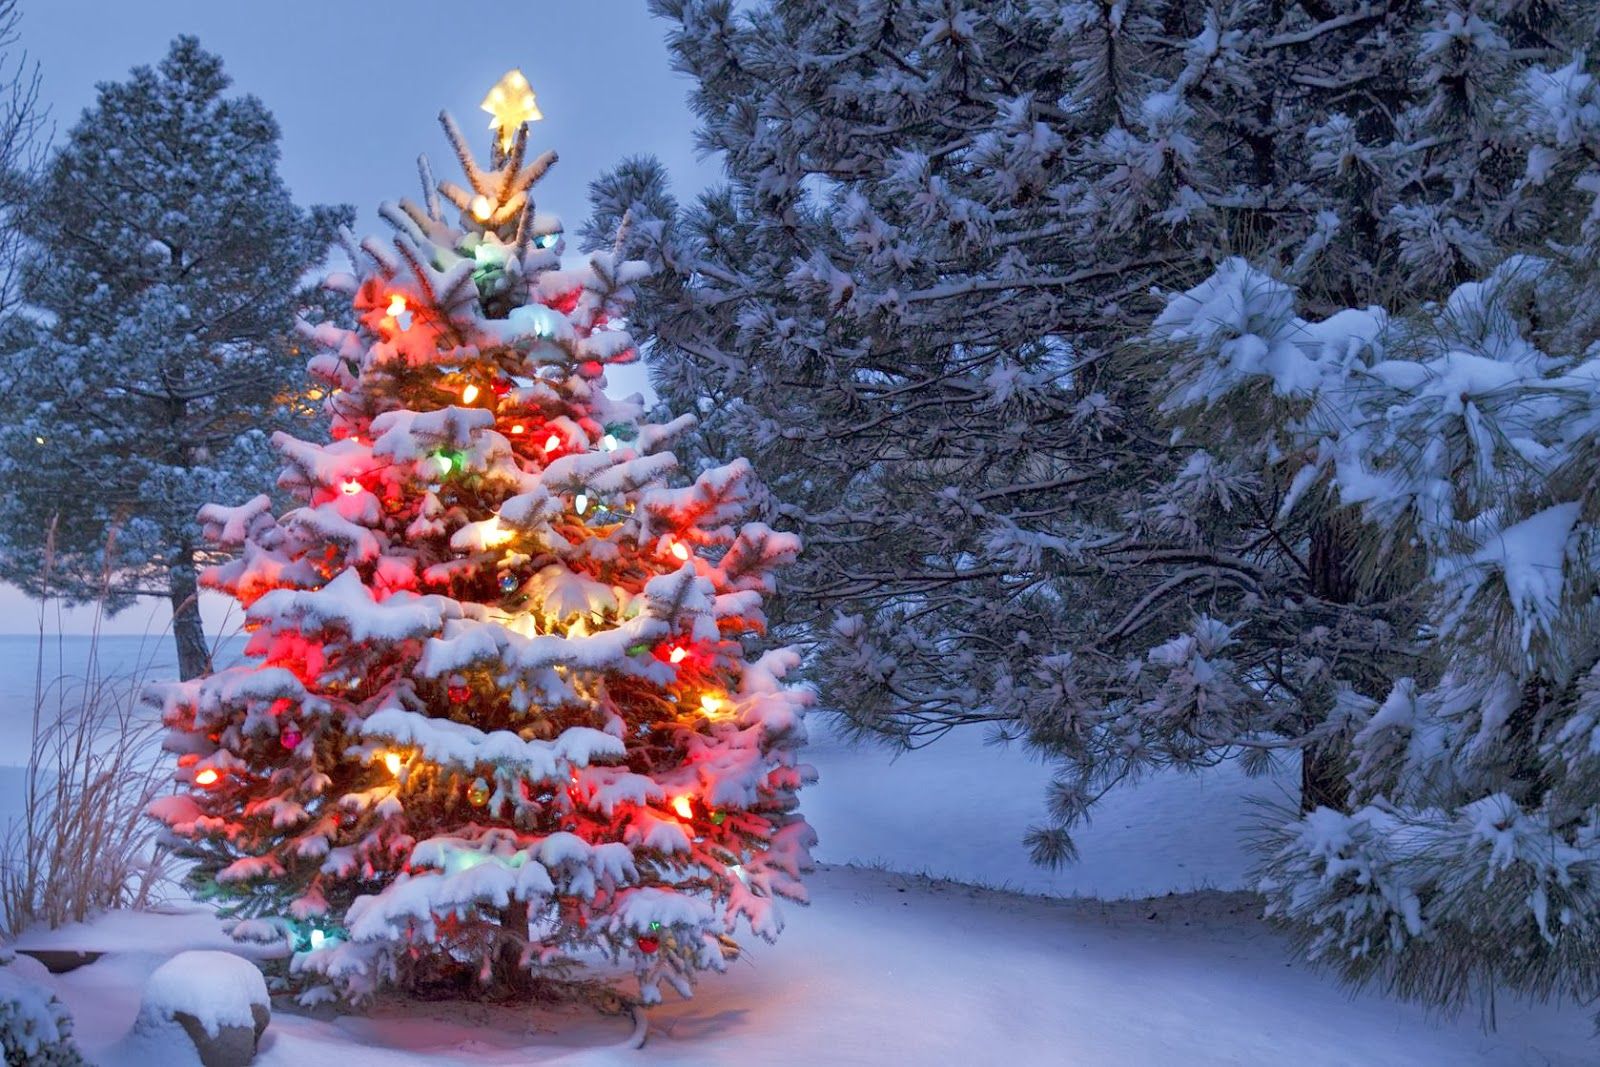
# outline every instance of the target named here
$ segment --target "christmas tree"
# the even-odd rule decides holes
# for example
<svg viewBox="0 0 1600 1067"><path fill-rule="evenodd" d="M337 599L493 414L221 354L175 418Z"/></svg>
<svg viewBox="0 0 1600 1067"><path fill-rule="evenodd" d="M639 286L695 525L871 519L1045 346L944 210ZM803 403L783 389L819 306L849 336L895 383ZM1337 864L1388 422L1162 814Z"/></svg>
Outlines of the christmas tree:
<svg viewBox="0 0 1600 1067"><path fill-rule="evenodd" d="M327 280L352 303L354 325L304 326L333 439L318 445L279 433L273 443L286 462L278 484L298 505L278 515L265 494L240 507L206 506L200 516L208 539L235 555L202 578L242 602L250 634L245 664L158 690L181 789L151 808L195 860L194 882L238 917L236 937L293 941L291 972L303 998L361 1000L380 988L439 989L475 982L499 992L588 990L629 966L645 1003L658 1001L663 980L688 996L694 975L736 954L735 921L771 940L783 925L774 898L802 901L813 833L794 808L810 770L796 762L807 694L781 683L800 658L788 649L745 660L746 643L760 633L774 569L796 556L797 539L739 519L761 491L743 459L682 478L668 443L694 426L692 415L648 425L641 400L606 396L606 368L638 358L622 319L644 266L601 249L580 269L563 267L560 222L536 211L530 193L556 155L527 160L528 122L541 117L526 79L513 70L484 100L496 132L489 168L480 167L450 116L440 115L466 183L435 182L423 158L424 201L382 205L392 240L346 241L355 272Z"/></svg>

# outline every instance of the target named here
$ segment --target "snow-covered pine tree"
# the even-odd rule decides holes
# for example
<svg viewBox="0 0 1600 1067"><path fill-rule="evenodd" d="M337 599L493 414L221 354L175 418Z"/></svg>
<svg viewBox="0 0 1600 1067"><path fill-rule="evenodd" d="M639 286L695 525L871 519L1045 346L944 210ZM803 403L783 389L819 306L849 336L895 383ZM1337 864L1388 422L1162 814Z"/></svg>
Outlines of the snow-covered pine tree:
<svg viewBox="0 0 1600 1067"><path fill-rule="evenodd" d="M817 642L825 703L912 744L964 723L992 723L1062 761L1049 824L1032 837L1041 861L1070 857L1069 826L1106 787L1152 766L1199 767L1236 752L1302 751L1304 803L1343 803L1346 744L1335 694L1351 684L1370 688L1406 658L1411 608L1388 594L1396 578L1359 586L1347 518L1334 509L1278 522L1279 485L1170 437L1148 349L1128 349L1160 309L1151 289L1185 290L1235 251L1268 265L1318 315L1379 300L1399 309L1444 296L1516 245L1586 208L1568 184L1541 181L1526 170L1527 132L1509 101L1529 69L1559 67L1595 36L1596 4L1397 4L1312 0L1283 4L775 0L735 8L718 0L657 0L679 67L694 76L703 143L724 158L729 182L674 214L651 167L630 162L595 185L597 235L632 209L631 253L662 263L635 313L654 338L657 388L679 406L709 397L705 432L754 458L809 547L776 617Z"/></svg>
<svg viewBox="0 0 1600 1067"><path fill-rule="evenodd" d="M1333 697L1351 742L1349 811L1323 807L1269 828L1262 883L1271 913L1289 925L1310 953L1357 981L1376 981L1409 998L1455 1006L1476 993L1492 1008L1495 988L1591 1003L1600 995L1600 642L1595 593L1600 576L1600 192L1600 83L1582 54L1560 67L1529 69L1500 104L1525 133L1525 182L1567 192L1571 210L1545 217L1539 255L1510 256L1480 281L1459 285L1442 301L1402 315L1377 307L1306 316L1293 288L1237 259L1169 302L1154 331L1166 352L1165 404L1213 460L1281 488L1276 507L1286 527L1305 514L1339 509L1355 546L1353 582L1390 589L1412 607L1404 657L1390 657L1395 678L1351 679Z"/></svg>
<svg viewBox="0 0 1600 1067"><path fill-rule="evenodd" d="M0 464L8 490L0 502L0 576L34 593L105 600L113 610L140 596L160 596L172 603L180 671L191 678L210 663L196 596L196 569L206 561L194 533L194 512L203 503L264 482L270 468L269 430L297 422L293 391L298 365L293 329L296 310L305 304L298 280L323 261L350 209L296 206L277 172L279 127L254 96L230 97L221 61L191 37L178 37L160 66L135 68L126 82L106 83L55 154L17 221L32 250L24 266L20 295L32 312L7 331Z"/></svg>
<svg viewBox="0 0 1600 1067"><path fill-rule="evenodd" d="M379 988L478 983L503 991L566 988L603 956L632 968L647 1003L668 983L688 996L695 971L722 966L737 919L768 939L782 927L775 897L801 900L812 832L795 810L805 692L780 684L798 656L780 649L746 661L745 641L760 632L773 569L795 557L797 538L738 520L760 489L744 459L680 479L668 443L695 423L687 414L664 425L643 424L640 399L605 395L606 367L637 358L622 317L645 266L599 251L583 267L563 269L560 222L536 210L530 191L556 157L527 158L528 120L539 117L528 83L512 71L485 100L499 131L488 168L478 164L449 116L440 116L466 178L435 184L423 159L424 201L382 205L395 237L349 245L356 273L328 279L351 303L358 325L306 327L334 440L319 445L278 433L272 443L287 464L278 481L300 504L276 517L267 498L201 512L210 538L239 556L202 577L245 605L251 662L158 691L183 789L152 808L198 859L197 881L241 919L239 937L291 937L304 996L362 998Z"/></svg>

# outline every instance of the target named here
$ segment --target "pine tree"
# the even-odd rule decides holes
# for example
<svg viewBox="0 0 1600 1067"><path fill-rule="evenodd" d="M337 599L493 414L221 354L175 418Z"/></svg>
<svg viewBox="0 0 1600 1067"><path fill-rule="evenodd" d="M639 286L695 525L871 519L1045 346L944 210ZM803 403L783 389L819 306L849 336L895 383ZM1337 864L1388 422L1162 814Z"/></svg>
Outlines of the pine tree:
<svg viewBox="0 0 1600 1067"><path fill-rule="evenodd" d="M706 435L754 458L786 504L768 520L801 531L809 548L774 617L816 645L824 701L867 728L915 745L963 724L986 723L1059 761L1049 821L1031 836L1037 858L1056 863L1073 855L1069 829L1107 789L1155 767L1198 768L1241 753L1259 770L1277 754L1300 755L1303 806L1344 806L1351 729L1339 693L1377 690L1411 661L1415 611L1402 592L1418 575L1365 571L1352 518L1336 505L1280 513L1286 483L1261 476L1260 458L1214 453L1166 400L1164 358L1138 342L1162 307L1156 291L1186 291L1237 252L1295 287L1305 315L1379 302L1402 313L1441 298L1546 231L1570 230L1588 198L1528 167L1535 144L1513 101L1530 71L1559 69L1595 35L1596 4L1249 4L785 0L739 7L715 0L656 0L680 67L694 76L704 144L724 158L729 182L674 213L651 169L630 162L595 185L596 233L631 210L630 252L662 264L635 314L655 338L657 388L679 406L707 397ZM1229 413L1276 420L1260 387Z"/></svg>
<svg viewBox="0 0 1600 1067"><path fill-rule="evenodd" d="M485 100L499 131L488 167L479 166L450 117L440 116L466 178L435 184L423 159L424 201L382 205L395 237L348 248L357 273L328 279L350 302L357 324L306 326L333 440L319 445L278 433L282 485L299 505L275 516L267 497L201 512L209 538L239 556L202 579L245 605L251 663L166 689L160 696L183 790L153 808L197 860L196 882L241 918L237 936L292 939L295 972L307 998L361 998L386 985L422 990L476 983L500 991L592 989L579 966L601 955L630 966L648 1003L666 981L687 996L696 970L722 967L737 919L770 940L782 926L775 897L801 900L812 832L795 810L795 791L811 772L796 762L806 693L780 684L798 657L784 649L746 660L746 641L760 633L773 570L796 556L797 539L739 519L762 492L743 459L681 477L668 443L694 426L692 415L648 425L639 399L606 395L606 368L637 358L622 318L645 265L600 250L582 268L564 269L560 222L536 209L530 192L556 156L527 159L528 120L540 117L526 82L514 71Z"/></svg>
<svg viewBox="0 0 1600 1067"><path fill-rule="evenodd" d="M221 60L180 36L158 68L138 67L124 83L106 83L54 155L18 221L32 251L24 265L20 294L32 313L8 333L4 363L8 381L0 449L8 490L0 507L0 575L34 594L61 593L72 599L105 597L113 610L140 596L161 596L172 604L180 671L191 678L210 661L196 600L196 570L205 558L194 536L194 512L204 501L264 480L268 428L295 422L293 326L300 278L322 261L348 208L297 208L277 173L279 127L254 96L229 97Z"/></svg>
<svg viewBox="0 0 1600 1067"><path fill-rule="evenodd" d="M1308 952L1358 982L1375 981L1409 998L1455 1007L1481 995L1490 1020L1496 988L1592 1004L1600 988L1600 657L1594 591L1600 578L1600 386L1600 79L1582 54L1560 67L1528 69L1500 101L1525 146L1526 181L1571 210L1544 214L1540 242L1435 304L1397 313L1377 306L1312 316L1293 287L1242 261L1230 261L1200 285L1170 299L1154 330L1168 407L1217 462L1284 487L1277 507L1285 525L1337 508L1347 525L1357 585L1390 587L1412 607L1406 657L1393 661L1394 674L1345 685L1334 695L1349 742L1347 811L1326 805L1267 827L1261 891Z"/></svg>

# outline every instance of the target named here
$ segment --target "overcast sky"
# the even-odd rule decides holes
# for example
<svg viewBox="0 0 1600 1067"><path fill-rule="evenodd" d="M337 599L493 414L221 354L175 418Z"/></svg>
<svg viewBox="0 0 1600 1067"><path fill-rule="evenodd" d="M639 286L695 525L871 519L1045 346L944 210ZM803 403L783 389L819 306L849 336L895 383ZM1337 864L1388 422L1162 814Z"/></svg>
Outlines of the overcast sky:
<svg viewBox="0 0 1600 1067"><path fill-rule="evenodd" d="M359 209L359 232L377 230L375 207L381 200L417 195L416 155L426 151L441 177L452 173L452 159L435 119L441 107L451 111L466 131L480 131L487 150L489 117L477 107L487 89L513 66L525 71L545 118L533 127L533 149L556 148L562 160L536 190L538 204L576 230L587 213L587 181L628 154L652 153L665 162L679 196L689 196L716 177L715 163L698 159L693 146L693 119L686 104L689 80L671 71L664 41L666 25L648 17L643 0L511 0L445 3L414 0L23 0L22 43L42 68L44 97L58 126L68 129L93 100L95 83L123 78L132 66L159 62L173 36L189 32L223 59L235 92L256 94L273 111L282 129L282 174L300 203L351 203ZM16 590L0 586L0 632L26 632L36 627L37 609ZM115 631L144 633L166 627L165 606L130 609L110 625ZM83 628L86 616L68 616L66 629ZM215 621L220 604L210 604L206 613Z"/></svg>

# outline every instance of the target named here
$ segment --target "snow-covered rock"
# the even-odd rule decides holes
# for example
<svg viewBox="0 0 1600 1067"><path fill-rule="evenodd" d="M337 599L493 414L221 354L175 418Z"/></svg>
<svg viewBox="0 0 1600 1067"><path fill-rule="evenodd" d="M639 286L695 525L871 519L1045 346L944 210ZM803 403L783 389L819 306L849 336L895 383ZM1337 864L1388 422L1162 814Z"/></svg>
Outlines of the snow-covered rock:
<svg viewBox="0 0 1600 1067"><path fill-rule="evenodd" d="M236 1067L253 1061L257 1045L270 1020L270 1003L263 977L255 965L229 952L205 950L181 952L155 970L148 979L134 1028L136 1035L149 1039L163 1034L168 1040L181 1041L180 1032L192 1043L203 1067Z"/></svg>

